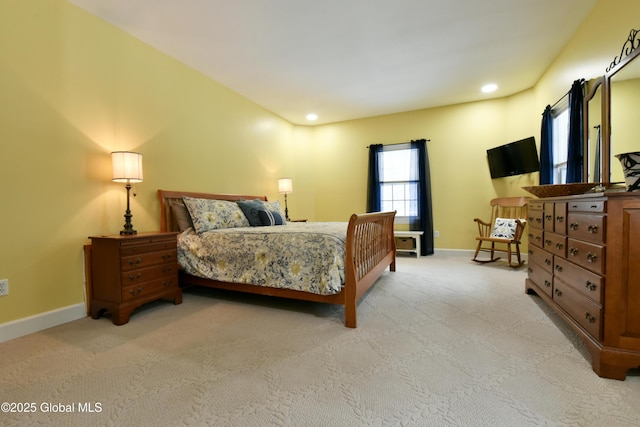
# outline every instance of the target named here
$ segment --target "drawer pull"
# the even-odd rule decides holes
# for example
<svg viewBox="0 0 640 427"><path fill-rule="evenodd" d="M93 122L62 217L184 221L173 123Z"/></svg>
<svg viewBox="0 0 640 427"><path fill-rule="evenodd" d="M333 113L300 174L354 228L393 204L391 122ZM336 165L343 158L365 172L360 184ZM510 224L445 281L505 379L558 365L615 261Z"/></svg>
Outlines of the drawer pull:
<svg viewBox="0 0 640 427"><path fill-rule="evenodd" d="M162 270L164 274L171 273L173 271L173 267L164 267L166 268L162 268L164 269Z"/></svg>
<svg viewBox="0 0 640 427"><path fill-rule="evenodd" d="M562 295L562 292L558 289L556 287L555 291L555 295L559 297L563 296Z"/></svg>
<svg viewBox="0 0 640 427"><path fill-rule="evenodd" d="M596 284L589 281L587 281L585 285L586 288L590 291L595 291L597 289L597 285Z"/></svg>
<svg viewBox="0 0 640 427"><path fill-rule="evenodd" d="M553 216L551 215L545 215L545 219L548 220L552 220L553 218Z"/></svg>
<svg viewBox="0 0 640 427"><path fill-rule="evenodd" d="M533 254L533 250L531 249L528 250L529 255L532 255Z"/></svg>
<svg viewBox="0 0 640 427"><path fill-rule="evenodd" d="M560 223L564 222L564 216L557 216L556 218L556 222Z"/></svg>
<svg viewBox="0 0 640 427"><path fill-rule="evenodd" d="M536 223L538 223L538 224L542 222L542 219L538 217L538 218L535 219Z"/></svg>
<svg viewBox="0 0 640 427"><path fill-rule="evenodd" d="M162 257L163 260L170 260L172 258L172 254L168 253L170 254L163 254Z"/></svg>
<svg viewBox="0 0 640 427"><path fill-rule="evenodd" d="M596 262L597 258L597 255L595 254L587 253L586 259L587 257L587 262L591 263Z"/></svg>
<svg viewBox="0 0 640 427"><path fill-rule="evenodd" d="M555 269L557 272L561 272L563 271L563 267L561 265L557 265L556 264Z"/></svg>
<svg viewBox="0 0 640 427"><path fill-rule="evenodd" d="M169 279L167 282L167 280L163 280L162 285L166 287L168 287L172 285L173 281L173 279Z"/></svg>
<svg viewBox="0 0 640 427"><path fill-rule="evenodd" d="M529 267L528 268L528 272L531 273L533 272L533 268Z"/></svg>
<svg viewBox="0 0 640 427"><path fill-rule="evenodd" d="M597 319L588 312L586 312L585 315L585 319L590 323L594 323L596 320Z"/></svg>
<svg viewBox="0 0 640 427"><path fill-rule="evenodd" d="M545 285L545 286L549 288L550 286L551 288L551 282L550 282L547 280L546 279L544 283Z"/></svg>
<svg viewBox="0 0 640 427"><path fill-rule="evenodd" d="M571 223L569 226L571 230L575 230L574 231L578 229L579 224L577 223Z"/></svg>
<svg viewBox="0 0 640 427"><path fill-rule="evenodd" d="M550 241L552 240L547 239L546 238L544 244L548 246L549 244L550 246L552 242Z"/></svg>
<svg viewBox="0 0 640 427"><path fill-rule="evenodd" d="M138 287L137 289L130 289L129 292L131 295L135 296L139 295L142 291L142 287Z"/></svg>
<svg viewBox="0 0 640 427"><path fill-rule="evenodd" d="M573 256L576 256L579 252L578 248L572 247L569 249L569 253Z"/></svg>
<svg viewBox="0 0 640 427"><path fill-rule="evenodd" d="M557 249L562 249L564 245L561 243L557 243L556 246Z"/></svg>
<svg viewBox="0 0 640 427"><path fill-rule="evenodd" d="M535 237L536 242L537 241L540 241L541 239L541 235L540 237L539 235Z"/></svg>
<svg viewBox="0 0 640 427"><path fill-rule="evenodd" d="M138 273L135 277L133 274L129 275L129 279L132 281L134 281L138 280L142 278L142 274L140 273Z"/></svg>
<svg viewBox="0 0 640 427"><path fill-rule="evenodd" d="M546 265L551 265L551 260L549 259L545 259L544 261Z"/></svg>
<svg viewBox="0 0 640 427"><path fill-rule="evenodd" d="M588 232L595 234L598 232L598 226L596 225L589 225L587 229L588 229Z"/></svg>
<svg viewBox="0 0 640 427"><path fill-rule="evenodd" d="M136 265L140 264L142 260L140 259L142 258L138 258L135 262ZM128 262L130 266L133 266L134 265L134 261L130 259Z"/></svg>

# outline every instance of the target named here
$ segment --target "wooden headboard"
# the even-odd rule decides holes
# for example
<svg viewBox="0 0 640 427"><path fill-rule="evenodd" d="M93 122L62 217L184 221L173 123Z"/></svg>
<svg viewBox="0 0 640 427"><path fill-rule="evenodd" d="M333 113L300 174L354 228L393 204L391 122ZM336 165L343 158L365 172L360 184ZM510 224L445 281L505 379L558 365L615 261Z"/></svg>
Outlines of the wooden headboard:
<svg viewBox="0 0 640 427"><path fill-rule="evenodd" d="M251 200L258 199L264 201L268 201L266 196L243 195L233 194L218 194L194 192L178 191L158 190L158 194L160 201L160 205L161 219L160 228L162 232L171 231L178 231L171 207L171 202L175 201L181 203L184 196L195 198L232 201L245 200Z"/></svg>

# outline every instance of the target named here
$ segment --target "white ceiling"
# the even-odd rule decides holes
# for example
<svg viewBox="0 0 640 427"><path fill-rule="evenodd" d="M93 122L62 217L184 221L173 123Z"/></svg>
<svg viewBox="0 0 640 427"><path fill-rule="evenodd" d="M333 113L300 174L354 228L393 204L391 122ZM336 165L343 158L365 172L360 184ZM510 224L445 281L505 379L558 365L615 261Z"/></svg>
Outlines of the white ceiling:
<svg viewBox="0 0 640 427"><path fill-rule="evenodd" d="M533 86L594 6L597 0L317 0L69 0L75 4L107 21L295 124L316 124L320 124L510 95ZM499 90L490 95L481 94L480 87L490 82L498 83ZM319 119L311 123L304 119L308 112L317 112Z"/></svg>

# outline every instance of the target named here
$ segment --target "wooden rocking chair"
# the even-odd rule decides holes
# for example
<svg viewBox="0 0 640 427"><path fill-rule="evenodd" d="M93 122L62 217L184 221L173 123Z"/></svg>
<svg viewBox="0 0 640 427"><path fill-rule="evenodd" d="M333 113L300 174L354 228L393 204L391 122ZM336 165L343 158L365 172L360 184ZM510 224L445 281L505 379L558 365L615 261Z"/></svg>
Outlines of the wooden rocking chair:
<svg viewBox="0 0 640 427"><path fill-rule="evenodd" d="M477 218L474 219L478 226L479 236L475 238L478 242L473 261L484 263L495 262L501 258L495 256L495 252L506 252L509 266L516 268L522 265L522 261L520 251L520 240L522 236L526 225L528 197L503 197L491 200L490 204L492 207L492 216L490 222L486 222ZM481 251L490 253L490 259L478 259L478 255ZM512 255L516 255L517 263L512 263ZM485 243L489 244L489 248L482 245ZM496 244L505 245L497 248Z"/></svg>

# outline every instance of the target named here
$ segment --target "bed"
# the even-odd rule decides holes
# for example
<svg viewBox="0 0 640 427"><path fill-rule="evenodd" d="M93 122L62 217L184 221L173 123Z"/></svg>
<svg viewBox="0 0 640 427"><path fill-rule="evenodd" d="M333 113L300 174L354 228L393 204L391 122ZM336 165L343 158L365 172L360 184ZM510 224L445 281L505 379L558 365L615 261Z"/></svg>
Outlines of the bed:
<svg viewBox="0 0 640 427"><path fill-rule="evenodd" d="M358 302L388 267L393 273L396 269L395 244L393 232L395 212L353 214L347 223L295 223L287 222L281 227L254 226L242 223L233 226L210 229L203 228L197 210L192 216L193 221L188 229L184 219L185 205L193 210L197 204L239 202L254 201L265 204L274 203L277 210L277 202L268 202L265 196L240 195L158 190L161 215L160 221L161 231L181 231L179 238L178 259L180 266L180 286L201 286L256 294L343 305L345 327L357 327L356 307ZM206 267L202 261L189 261L186 256L190 253L203 252L202 247L223 247L219 241L200 242L198 238L220 238L238 242L237 247L253 247L252 242L272 239L281 240L290 233L292 240L289 246L294 249L299 246L305 249L288 251L301 253L308 257L315 254L309 245L320 241L333 246L334 253L318 257L329 261L326 268L315 268L319 274L328 272L330 277L308 280L297 277L310 275L300 273L300 269L308 264L308 258L298 260L286 259L283 249L268 250L258 254L254 252L241 257L246 267L247 260L254 260L258 264L267 252L271 258L276 253L284 258L270 261L272 269L282 264L298 266L287 269L298 273L292 286L290 277L285 277L284 268L274 274L281 274L281 280L265 279L256 280L257 274L242 272L234 272L234 267L220 258L225 254L205 256L224 266L224 274L212 273L218 266ZM277 211L268 220L277 219ZM341 281L336 287L335 280Z"/></svg>

